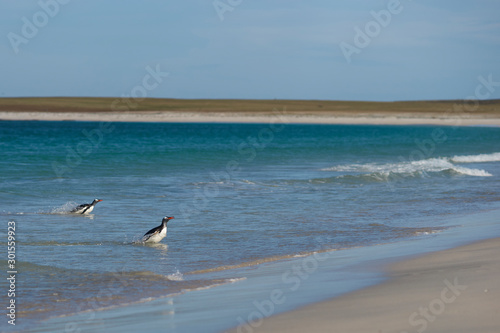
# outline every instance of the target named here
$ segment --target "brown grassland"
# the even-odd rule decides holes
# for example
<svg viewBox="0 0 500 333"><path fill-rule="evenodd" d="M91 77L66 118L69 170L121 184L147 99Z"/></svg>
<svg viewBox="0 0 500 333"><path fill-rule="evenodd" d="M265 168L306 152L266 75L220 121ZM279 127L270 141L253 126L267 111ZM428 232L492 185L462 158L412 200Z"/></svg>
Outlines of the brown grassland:
<svg viewBox="0 0 500 333"><path fill-rule="evenodd" d="M125 101L115 98L75 97L24 97L22 98L0 98L0 111L29 112L98 112L129 111L133 112L148 111L197 112L201 113L222 112L237 113L241 112L258 113L269 113L276 109L286 108L287 113L306 114L335 114L347 116L351 115L376 113L381 114L389 114L410 113L414 114L439 115L456 112L461 113L465 112L480 115L494 117L500 117L500 100L477 100L409 101L381 102L310 100L249 100L227 99L171 99L149 98L138 100L128 100L129 104ZM113 103L119 107L113 109Z"/></svg>

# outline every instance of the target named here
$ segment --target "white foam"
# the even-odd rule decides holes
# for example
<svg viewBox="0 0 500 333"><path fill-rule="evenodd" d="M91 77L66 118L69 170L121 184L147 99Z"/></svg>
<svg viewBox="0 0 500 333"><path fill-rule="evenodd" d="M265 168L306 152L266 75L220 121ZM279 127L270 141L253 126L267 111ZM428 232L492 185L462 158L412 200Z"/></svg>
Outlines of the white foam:
<svg viewBox="0 0 500 333"><path fill-rule="evenodd" d="M417 231L413 234L417 236L424 235L430 235L442 232L444 230L429 230L427 231Z"/></svg>
<svg viewBox="0 0 500 333"><path fill-rule="evenodd" d="M343 172L349 172L358 171L358 169L362 166L358 164L352 164L350 165L340 165L327 168L319 169L322 171Z"/></svg>
<svg viewBox="0 0 500 333"><path fill-rule="evenodd" d="M450 170L464 175L485 177L486 176L493 176L489 173L480 169L474 169L457 166L452 163L450 158L431 158L429 159L414 161L404 161L397 163L378 164L374 163L342 165L321 169L323 171L346 172L374 173L385 176L389 176L391 173L404 174L410 174L427 173L440 172Z"/></svg>
<svg viewBox="0 0 500 333"><path fill-rule="evenodd" d="M431 159L407 162L380 164L373 163L361 164L355 164L331 167L331 168L322 169L322 171L356 172L375 173L387 174L390 173L411 173L419 171L430 172L437 172L452 168L453 168L453 165L445 159L433 158Z"/></svg>
<svg viewBox="0 0 500 333"><path fill-rule="evenodd" d="M232 278L225 280L229 283L235 283L246 280L248 278L244 277L240 277L242 278Z"/></svg>
<svg viewBox="0 0 500 333"><path fill-rule="evenodd" d="M167 275L167 278L172 281L182 281L184 280L183 275L178 269L175 273Z"/></svg>
<svg viewBox="0 0 500 333"><path fill-rule="evenodd" d="M240 180L244 183L252 185L256 185L256 183L252 181L245 179Z"/></svg>
<svg viewBox="0 0 500 333"><path fill-rule="evenodd" d="M57 207L53 208L50 212L50 214L64 214L68 213L77 206L77 203L70 201L59 207Z"/></svg>
<svg viewBox="0 0 500 333"><path fill-rule="evenodd" d="M488 162L495 162L500 161L500 152L496 152L498 153L486 154L471 155L459 156L455 156L450 159L452 162L459 163L467 163Z"/></svg>
<svg viewBox="0 0 500 333"><path fill-rule="evenodd" d="M462 167L456 166L452 169L455 171L462 174L471 176L482 177L488 177L493 175L484 170L480 169L473 169Z"/></svg>

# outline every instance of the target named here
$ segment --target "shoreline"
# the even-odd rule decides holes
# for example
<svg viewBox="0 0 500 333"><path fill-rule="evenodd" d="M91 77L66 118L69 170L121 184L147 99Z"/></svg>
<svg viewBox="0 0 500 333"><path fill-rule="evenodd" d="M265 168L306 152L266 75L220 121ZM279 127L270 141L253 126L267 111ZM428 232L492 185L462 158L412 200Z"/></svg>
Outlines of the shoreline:
<svg viewBox="0 0 500 333"><path fill-rule="evenodd" d="M500 288L497 277L500 270L500 238L495 249L488 245L491 237L500 237L500 231L497 218L500 207L496 206L486 210L450 220L445 225L457 227L436 234L400 242L353 248L262 264L255 267L246 267L223 273L219 278L240 278L237 283L228 283L212 288L195 290L177 295L167 295L139 304L131 304L105 310L92 312L92 319L85 313L48 319L29 332L54 332L70 325L83 331L132 332L139 330L161 331L168 327L173 332L198 331L202 329L208 332L287 332L293 327L296 332L310 331L317 332L415 332L423 325L421 316L413 318L421 324L412 327L408 323L408 318L421 307L429 307L429 303L440 297L440 293L447 285L445 279L453 285L456 275L458 285L467 284L467 291L462 293L453 304L443 303L446 307L436 318L435 322L429 323L427 332L475 332L479 330L438 330L438 319L445 323L456 313L455 304L471 302L467 292L488 289L487 295L497 301ZM306 277L301 277L300 281L290 275L284 281L284 275L296 266L305 264L311 269ZM337 329L340 324L368 324L373 326ZM472 312L482 311L484 306L472 303ZM391 326L393 322L407 324L398 331ZM500 323L494 322L495 328L483 332L497 332ZM479 276L465 277L461 274L471 271ZM330 302L337 305L333 314L329 312ZM376 290L381 299L370 299ZM440 257L444 254L444 258L430 261L428 258ZM486 304L487 311L498 308ZM489 281L497 285L482 287ZM472 296L480 296L484 293L476 293ZM339 317L332 323L329 319ZM488 281L480 282L484 276ZM310 266L316 259L317 265ZM392 317L384 316L387 311ZM448 290L446 297L452 297ZM386 267L394 267L391 272Z"/></svg>
<svg viewBox="0 0 500 333"><path fill-rule="evenodd" d="M257 326L240 326L227 332L357 332L394 332L403 333L431 331L444 333L459 332L497 332L500 328L500 311L498 307L498 300L500 296L500 283L498 279L500 272L500 238L493 238L409 259L390 265L387 281L324 301L305 306L298 309L268 317Z"/></svg>
<svg viewBox="0 0 500 333"><path fill-rule="evenodd" d="M0 111L0 120L19 121L93 121L116 122L155 122L178 123L269 123L304 124L348 124L371 125L429 125L452 126L500 126L500 118L489 115L476 114L448 115L438 115L430 113L378 113L352 112L351 114L331 112L326 113L308 112L289 112L285 111L265 112L185 112L163 111L119 112L32 112L26 111L20 112Z"/></svg>

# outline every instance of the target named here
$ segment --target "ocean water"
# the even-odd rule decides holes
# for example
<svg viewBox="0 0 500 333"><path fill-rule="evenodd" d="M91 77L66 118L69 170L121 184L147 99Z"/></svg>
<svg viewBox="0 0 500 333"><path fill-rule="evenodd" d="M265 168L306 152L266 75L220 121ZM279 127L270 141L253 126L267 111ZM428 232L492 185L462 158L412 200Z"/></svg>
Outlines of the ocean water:
<svg viewBox="0 0 500 333"><path fill-rule="evenodd" d="M235 282L243 278L235 269L322 251L356 248L426 238L451 227L445 220L488 209L500 200L500 129L491 127L382 126L326 125L289 125L276 121L264 124L127 123L67 122L0 122L0 216L3 221L1 246L6 250L8 222L15 222L17 320L21 328L38 327L43 319L85 311L94 311ZM145 232L158 225L165 215L176 217L168 225L168 237L153 247L138 242ZM89 216L70 215L69 210L78 204L91 202L95 198L103 199ZM1 290L8 290L8 284L2 279ZM9 302L2 291L3 303Z"/></svg>

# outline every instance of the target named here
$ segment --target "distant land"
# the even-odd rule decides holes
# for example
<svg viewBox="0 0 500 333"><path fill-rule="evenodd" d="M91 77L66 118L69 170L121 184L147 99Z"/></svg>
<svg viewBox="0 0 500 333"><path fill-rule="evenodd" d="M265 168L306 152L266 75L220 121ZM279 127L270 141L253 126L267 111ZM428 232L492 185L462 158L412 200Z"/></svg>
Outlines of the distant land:
<svg viewBox="0 0 500 333"><path fill-rule="evenodd" d="M399 101L391 102L312 100L250 100L228 99L168 99L156 98L132 99L89 97L23 97L21 98L0 98L0 111L17 112L90 112L94 113L105 112L131 112L152 111L173 112L222 113L226 112L235 113L269 113L277 109L281 110L286 109L286 113L301 114L332 114L350 116L373 113L382 114L417 114L436 115L466 113L487 116L496 118L500 116L500 99L490 100L447 100L425 101Z"/></svg>

